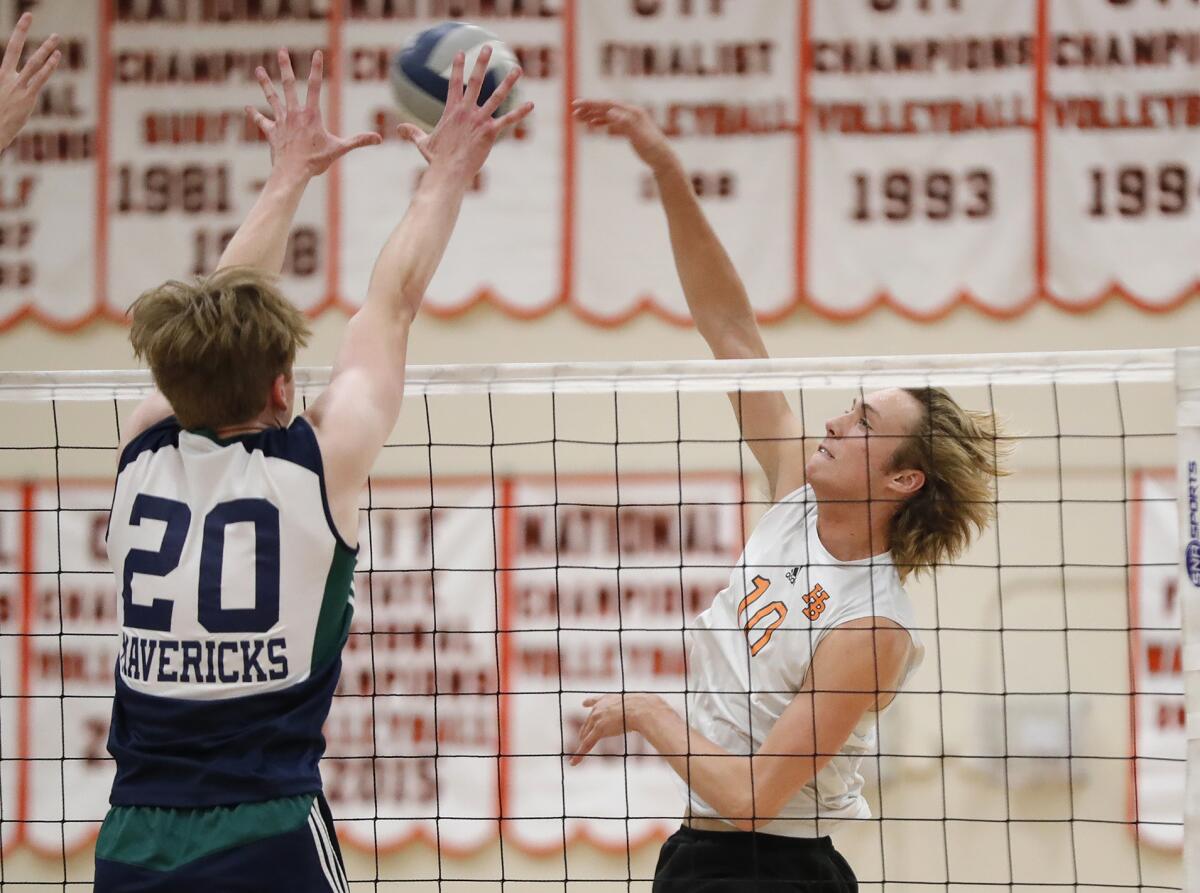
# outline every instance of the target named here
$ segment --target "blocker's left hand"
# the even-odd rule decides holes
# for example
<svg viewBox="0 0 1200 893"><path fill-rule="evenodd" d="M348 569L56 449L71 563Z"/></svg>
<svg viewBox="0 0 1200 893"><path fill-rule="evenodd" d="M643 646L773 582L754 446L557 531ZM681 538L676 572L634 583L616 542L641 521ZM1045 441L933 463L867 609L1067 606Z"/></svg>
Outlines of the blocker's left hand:
<svg viewBox="0 0 1200 893"><path fill-rule="evenodd" d="M323 77L323 54L319 50L313 53L307 87L305 101L302 105L297 95L295 75L287 49L279 49L278 59L284 97L281 101L265 69L259 66L256 74L272 114L270 118L251 106L245 108L269 143L273 168L311 177L321 175L339 158L359 147L381 144L382 138L378 133L366 132L347 138L338 137L327 130L323 121L320 100Z"/></svg>
<svg viewBox="0 0 1200 893"><path fill-rule="evenodd" d="M487 101L480 105L479 100L492 54L492 47L485 45L478 55L470 78L465 83L465 55L459 52L453 60L446 103L438 123L430 135L414 124L401 124L397 129L398 136L414 144L431 166L439 164L447 166L461 179L470 179L481 169L501 133L517 124L532 112L535 104L527 102L498 119L494 116L523 74L520 68L512 69Z"/></svg>
<svg viewBox="0 0 1200 893"><path fill-rule="evenodd" d="M27 12L22 14L10 38L0 63L0 150L8 146L31 116L41 90L59 64L62 54L58 47L60 41L57 34L53 34L43 42L21 67L20 64L27 36L32 26L32 15Z"/></svg>

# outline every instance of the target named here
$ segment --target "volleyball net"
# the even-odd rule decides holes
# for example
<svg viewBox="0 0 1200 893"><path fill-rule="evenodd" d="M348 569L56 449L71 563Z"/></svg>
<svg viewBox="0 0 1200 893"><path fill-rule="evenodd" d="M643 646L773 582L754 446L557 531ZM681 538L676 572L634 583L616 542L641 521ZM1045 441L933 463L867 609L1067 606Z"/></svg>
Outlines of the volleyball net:
<svg viewBox="0 0 1200 893"><path fill-rule="evenodd" d="M1200 587L1196 462L1200 462L1200 350L761 361L410 368L403 415L363 495L355 618L329 723L323 777L347 856L351 890L598 889L648 889L656 843L678 826L685 804L673 773L636 735L608 740L578 768L566 765L591 693L656 691L683 709L685 630L725 584L747 535L770 503L761 474L738 432L726 394L777 389L789 396L812 448L824 437L825 423L867 392L889 386L945 386L963 406L995 412L1012 442L1011 473L997 484L995 522L960 560L909 582L927 658L880 722L878 751L863 762L872 818L842 823L833 834L865 890L1184 890L1185 813L1188 753L1200 686L1184 687L1200 666L1200 613L1184 609ZM144 372L0 373L0 889L88 889L91 848L113 776L105 746L117 649L116 589L103 549L118 442L127 413L150 386ZM297 370L298 394L311 400L326 382L328 370Z"/></svg>

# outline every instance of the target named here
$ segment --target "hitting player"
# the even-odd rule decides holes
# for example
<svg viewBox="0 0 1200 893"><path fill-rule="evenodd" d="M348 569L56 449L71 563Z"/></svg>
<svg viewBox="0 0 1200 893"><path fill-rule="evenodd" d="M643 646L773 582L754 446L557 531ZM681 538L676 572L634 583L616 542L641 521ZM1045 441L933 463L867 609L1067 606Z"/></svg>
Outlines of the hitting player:
<svg viewBox="0 0 1200 893"><path fill-rule="evenodd" d="M294 420L293 361L307 334L306 323L275 286L292 218L308 182L353 148L381 141L375 133L342 140L325 131L319 105L322 57L314 55L305 103L300 103L288 54L281 50L282 100L263 70L258 71L272 116L249 110L271 146L272 170L262 193L211 276L192 283L170 281L141 295L131 308L133 351L148 362L159 391L135 410L121 448L107 548L121 594L121 640L109 748L117 763L110 810L96 844L97 893L141 891L347 891L347 882L318 771L323 734L352 617L359 493L400 412L409 329L453 230L465 193L501 132L530 113L529 103L499 119L491 117L521 74L515 70L483 105L477 103L491 51L483 51L464 90L464 58L455 58L445 113L431 136L405 125L399 135L417 146L430 163L405 215L380 252L363 307L350 319L325 393Z"/></svg>
<svg viewBox="0 0 1200 893"><path fill-rule="evenodd" d="M826 835L837 821L869 817L859 765L875 746L876 719L921 660L923 650L902 580L910 573L955 558L989 519L992 485L998 470L995 426L989 415L965 411L939 389L889 389L865 395L827 423L817 451L806 458L802 424L780 393L750 392L731 395L743 436L766 475L774 505L761 517L724 589L692 625L688 644L686 721L657 695L632 693L594 698L571 763L577 763L603 738L631 731L641 733L687 784L689 803L683 825L663 846L656 870L654 891L857 891L854 873ZM676 264L695 323L717 358L760 358L768 356L743 285L705 217L681 163L646 111L620 102L577 102L576 118L628 141L655 176L666 214Z"/></svg>

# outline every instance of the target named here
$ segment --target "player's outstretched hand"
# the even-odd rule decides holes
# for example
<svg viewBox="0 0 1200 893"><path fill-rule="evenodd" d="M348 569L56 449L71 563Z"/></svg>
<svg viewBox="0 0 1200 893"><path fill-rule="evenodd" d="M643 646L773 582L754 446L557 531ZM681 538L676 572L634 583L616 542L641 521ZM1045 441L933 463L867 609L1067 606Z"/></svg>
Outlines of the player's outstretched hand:
<svg viewBox="0 0 1200 893"><path fill-rule="evenodd" d="M345 138L339 137L326 130L320 107L320 100L323 76L323 55L321 51L314 52L311 62L305 101L302 105L297 94L295 74L287 51L280 48L278 56L283 94L281 101L265 69L259 66L256 74L272 114L270 118L251 106L245 108L269 143L273 168L312 177L322 174L339 158L357 148L382 143L382 137L372 131Z"/></svg>
<svg viewBox="0 0 1200 893"><path fill-rule="evenodd" d="M19 19L0 62L0 150L8 146L30 117L41 89L61 61L61 53L58 49L59 37L55 33L46 39L18 71L26 39L32 24L32 15L27 11Z"/></svg>
<svg viewBox="0 0 1200 893"><path fill-rule="evenodd" d="M522 75L519 67L511 71L483 105L478 102L492 51L491 46L485 46L480 52L469 81L464 88L465 55L459 52L454 59L446 106L436 128L429 135L413 124L402 124L397 128L398 135L414 144L430 164L445 164L453 167L456 173L468 178L473 177L483 165L500 134L529 115L534 107L533 102L527 102L498 119L493 117Z"/></svg>
<svg viewBox="0 0 1200 893"><path fill-rule="evenodd" d="M672 162L675 156L665 135L645 109L639 106L622 102L602 100L576 100L573 104L573 114L576 119L587 126L605 130L610 134L628 139L635 152L646 164L655 169Z"/></svg>

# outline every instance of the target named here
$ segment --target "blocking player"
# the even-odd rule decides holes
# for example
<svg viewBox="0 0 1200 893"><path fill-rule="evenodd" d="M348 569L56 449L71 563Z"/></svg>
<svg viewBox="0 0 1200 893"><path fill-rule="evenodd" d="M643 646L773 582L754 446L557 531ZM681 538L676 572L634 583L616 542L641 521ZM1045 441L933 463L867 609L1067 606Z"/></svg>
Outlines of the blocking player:
<svg viewBox="0 0 1200 893"><path fill-rule="evenodd" d="M271 146L272 169L262 193L210 276L191 283L170 281L141 295L131 309L133 351L148 362L159 392L135 409L121 448L107 547L121 593L121 643L109 745L117 770L108 814L96 844L97 893L140 891L347 891L347 881L317 767L325 745L322 735L352 618L359 494L401 408L408 332L456 222L465 193L501 132L530 113L529 103L498 119L492 116L521 74L515 70L486 102L478 102L491 50L483 50L464 90L464 57L455 58L445 113L431 136L405 125L398 135L415 144L430 163L403 219L386 241L372 273L364 305L348 323L327 389L296 419L293 362L308 326L275 285L292 219L307 183L349 150L381 141L375 133L342 140L325 130L320 111L322 56L314 55L305 102L301 104L288 54L281 50L282 100L262 69L258 73L272 115L250 111Z"/></svg>
<svg viewBox="0 0 1200 893"><path fill-rule="evenodd" d="M730 394L743 436L766 475L773 503L749 538L728 583L688 633L686 721L658 695L633 693L594 697L571 762L576 765L603 738L631 731L641 733L687 784L689 801L683 825L662 847L656 870L654 891L857 891L855 875L826 834L838 821L870 817L858 766L876 744L876 719L920 662L923 650L902 580L909 574L955 558L989 519L997 460L996 431L991 416L962 409L941 389L886 389L865 395L825 424L825 436L811 456L805 456L802 424L779 392ZM646 111L624 103L584 101L573 110L581 122L627 140L656 179L668 223L675 262L695 323L717 358L762 358L768 355L743 285L705 216L680 161Z"/></svg>
<svg viewBox="0 0 1200 893"><path fill-rule="evenodd" d="M57 34L50 35L26 61L24 65L20 65L25 43L33 21L32 14L26 11L20 16L0 61L0 151L8 147L31 116L41 89L49 79L61 60L61 52L58 48L60 40Z"/></svg>

